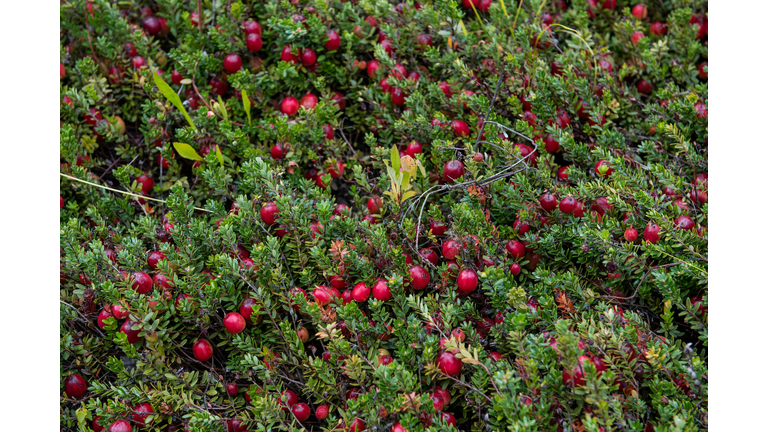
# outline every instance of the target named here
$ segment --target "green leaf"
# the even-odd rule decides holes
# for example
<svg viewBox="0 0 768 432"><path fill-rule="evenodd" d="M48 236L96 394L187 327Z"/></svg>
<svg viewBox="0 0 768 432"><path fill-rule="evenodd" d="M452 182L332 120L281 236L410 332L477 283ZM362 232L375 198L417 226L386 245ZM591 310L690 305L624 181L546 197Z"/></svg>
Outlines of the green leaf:
<svg viewBox="0 0 768 432"><path fill-rule="evenodd" d="M177 142L172 144L176 150L182 158L198 161L203 161L204 159L199 155L197 153L194 148L187 144Z"/></svg>
<svg viewBox="0 0 768 432"><path fill-rule="evenodd" d="M391 158L392 166L395 171L396 172L400 172L400 166L401 168L399 151L397 150L396 146L393 145L393 146L391 150Z"/></svg>
<svg viewBox="0 0 768 432"><path fill-rule="evenodd" d="M181 101L179 97L173 90L159 75L160 74L154 73L154 79L155 83L162 94L178 109L179 109L185 118L192 127L193 129L197 130L197 128L183 106Z"/></svg>
<svg viewBox="0 0 768 432"><path fill-rule="evenodd" d="M249 124L251 121L251 115L250 111L251 107L250 101L245 90L242 90L241 92L243 104L248 118Z"/></svg>
<svg viewBox="0 0 768 432"><path fill-rule="evenodd" d="M228 116L225 103L223 101L221 97L222 96L218 96L219 110L220 110L225 121L228 121Z"/></svg>
<svg viewBox="0 0 768 432"><path fill-rule="evenodd" d="M173 381L177 380L177 377L174 375L169 373L165 373L164 376L169 380Z"/></svg>
<svg viewBox="0 0 768 432"><path fill-rule="evenodd" d="M402 199L401 201L404 202L409 198L417 194L416 193L415 191L408 191L403 194Z"/></svg>
<svg viewBox="0 0 768 432"><path fill-rule="evenodd" d="M217 145L216 148L216 156L221 166L223 167L224 163L223 157L221 152L220 150L220 146Z"/></svg>

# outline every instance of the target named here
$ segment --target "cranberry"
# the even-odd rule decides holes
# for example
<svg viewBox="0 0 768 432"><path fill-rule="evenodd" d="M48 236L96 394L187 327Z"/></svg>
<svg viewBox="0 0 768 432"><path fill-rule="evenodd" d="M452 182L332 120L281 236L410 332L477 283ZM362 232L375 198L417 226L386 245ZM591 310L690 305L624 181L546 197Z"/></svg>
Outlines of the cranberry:
<svg viewBox="0 0 768 432"><path fill-rule="evenodd" d="M144 20L142 25L149 35L154 36L160 33L162 29L161 24L159 19L153 16L150 16Z"/></svg>
<svg viewBox="0 0 768 432"><path fill-rule="evenodd" d="M290 46L285 46L282 51L280 59L285 62L290 62L296 64L300 62L299 56L293 53L293 52Z"/></svg>
<svg viewBox="0 0 768 432"><path fill-rule="evenodd" d="M459 274L457 279L458 289L460 293L465 294L473 292L477 288L478 284L478 275L474 270L470 269L463 269Z"/></svg>
<svg viewBox="0 0 768 432"><path fill-rule="evenodd" d="M674 220L675 225L680 228L686 230L692 230L695 226L694 220L689 217L690 216L681 215Z"/></svg>
<svg viewBox="0 0 768 432"><path fill-rule="evenodd" d="M261 305L262 303L252 298L245 298L241 303L239 311L246 323L251 323L260 321L261 317L259 316L253 316L253 307L257 305Z"/></svg>
<svg viewBox="0 0 768 432"><path fill-rule="evenodd" d="M224 325L227 331L232 334L236 334L242 332L246 326L246 322L243 316L238 313L234 312L230 312L225 316L224 321Z"/></svg>
<svg viewBox="0 0 768 432"><path fill-rule="evenodd" d="M146 62L144 58L140 56L136 56L132 58L132 67L135 69L139 69L146 66Z"/></svg>
<svg viewBox="0 0 768 432"><path fill-rule="evenodd" d="M274 159L279 160L283 159L285 155L285 149L283 145L283 143L277 143L270 149L270 154Z"/></svg>
<svg viewBox="0 0 768 432"><path fill-rule="evenodd" d="M647 18L648 11L647 10L646 6L642 4L638 4L633 7L632 11L632 15L636 18L640 20L643 20Z"/></svg>
<svg viewBox="0 0 768 432"><path fill-rule="evenodd" d="M330 51L337 50L340 46L341 42L340 37L336 31L331 30L326 33L326 41L325 48Z"/></svg>
<svg viewBox="0 0 768 432"><path fill-rule="evenodd" d="M446 81L443 81L439 83L439 89L443 92L445 96L449 99L451 98L453 94L452 90L450 86Z"/></svg>
<svg viewBox="0 0 768 432"><path fill-rule="evenodd" d="M443 172L443 178L446 183L453 184L455 180L463 176L465 171L464 167L462 162L457 160L451 160L444 165Z"/></svg>
<svg viewBox="0 0 768 432"><path fill-rule="evenodd" d="M639 32L634 32L632 36L631 37L631 41L633 45L637 45L641 39L642 39L645 37L643 33L638 31Z"/></svg>
<svg viewBox="0 0 768 432"><path fill-rule="evenodd" d="M380 214L383 204L381 197L376 197L374 198L370 198L368 202L367 203L367 208L370 214L374 215L375 214Z"/></svg>
<svg viewBox="0 0 768 432"><path fill-rule="evenodd" d="M155 412L152 407L149 403L145 402L136 405L133 409L132 421L141 428L146 427L146 421L149 416Z"/></svg>
<svg viewBox="0 0 768 432"><path fill-rule="evenodd" d="M327 418L329 414L329 409L328 405L323 404L316 407L315 412L315 417L319 420L323 420Z"/></svg>
<svg viewBox="0 0 768 432"><path fill-rule="evenodd" d="M429 248L424 248L419 251L419 254L424 260L428 261L434 265L437 265L438 261L438 257L436 252L433 249Z"/></svg>
<svg viewBox="0 0 768 432"><path fill-rule="evenodd" d="M337 91L333 91L331 96L331 100L338 106L339 110L343 110L345 108L346 104L343 94Z"/></svg>
<svg viewBox="0 0 768 432"><path fill-rule="evenodd" d="M572 197L571 196L567 196L560 201L559 207L560 211L567 214L572 214L575 209L576 204L576 200Z"/></svg>
<svg viewBox="0 0 768 432"><path fill-rule="evenodd" d="M416 290L421 290L427 287L430 281L430 277L428 272L422 267L418 265L415 265L410 268L410 279L412 287Z"/></svg>
<svg viewBox="0 0 768 432"><path fill-rule="evenodd" d="M536 115L530 111L524 111L523 114L523 120L527 122L531 127L535 127L536 125Z"/></svg>
<svg viewBox="0 0 768 432"><path fill-rule="evenodd" d="M225 95L228 89L228 84L224 81L217 78L213 78L209 81L209 85L210 85L214 94L221 96Z"/></svg>
<svg viewBox="0 0 768 432"><path fill-rule="evenodd" d="M256 52L260 51L263 45L263 41L260 35L255 33L247 34L246 41L246 45L247 49L251 52Z"/></svg>
<svg viewBox="0 0 768 432"><path fill-rule="evenodd" d="M433 234L437 236L441 236L444 235L447 230L447 226L443 223L440 221L432 221L430 224L430 229Z"/></svg>
<svg viewBox="0 0 768 432"><path fill-rule="evenodd" d="M292 116L297 113L299 108L299 102L295 97L289 96L282 100L280 106L281 112L288 116Z"/></svg>
<svg viewBox="0 0 768 432"><path fill-rule="evenodd" d="M611 175L614 170L606 160L599 160L595 165L594 170L595 174L599 177L603 177L605 178Z"/></svg>
<svg viewBox="0 0 768 432"><path fill-rule="evenodd" d="M405 99L407 95L401 88L397 87L391 87L390 92L393 103L397 106L401 106L405 104Z"/></svg>
<svg viewBox="0 0 768 432"><path fill-rule="evenodd" d="M131 320L126 320L120 328L120 331L127 335L127 341L132 344L138 343L140 339L139 334L142 330L133 330L132 327L139 324ZM114 309L113 312L114 315Z"/></svg>
<svg viewBox="0 0 768 432"><path fill-rule="evenodd" d="M616 0L604 0L602 7L607 10L612 10L616 8Z"/></svg>
<svg viewBox="0 0 768 432"><path fill-rule="evenodd" d="M157 270L158 262L161 260L166 258L166 256L160 251L153 251L148 255L147 262L148 264L151 269L156 270Z"/></svg>
<svg viewBox="0 0 768 432"><path fill-rule="evenodd" d="M557 208L558 204L557 198L551 193L547 192L539 198L539 202L541 206L544 210L549 212Z"/></svg>
<svg viewBox="0 0 768 432"><path fill-rule="evenodd" d="M352 290L352 297L355 301L359 302L363 302L367 301L368 297L370 296L371 290L370 288L366 286L364 282L359 282L361 283L356 284Z"/></svg>
<svg viewBox="0 0 768 432"><path fill-rule="evenodd" d="M511 240L506 243L505 247L508 253L516 260L521 259L525 254L525 246L522 242L515 240Z"/></svg>
<svg viewBox="0 0 768 432"><path fill-rule="evenodd" d="M261 207L260 214L261 218L264 223L270 226L274 224L280 212L275 203L273 202L268 202Z"/></svg>
<svg viewBox="0 0 768 432"><path fill-rule="evenodd" d="M134 272L131 276L132 284L132 288L139 294L148 294L152 290L153 286L153 281L151 277L146 273L142 272Z"/></svg>
<svg viewBox="0 0 768 432"><path fill-rule="evenodd" d="M67 377L65 381L65 391L69 397L74 398L80 398L86 393L87 389L87 382L81 375L77 374L72 374Z"/></svg>
<svg viewBox="0 0 768 432"><path fill-rule="evenodd" d="M650 26L649 29L649 33L654 36L660 37L664 35L666 33L667 29L666 25L658 21L654 21Z"/></svg>
<svg viewBox="0 0 768 432"><path fill-rule="evenodd" d="M442 252L444 257L449 260L452 260L456 258L460 252L460 247L459 243L454 240L448 240L443 242L442 247Z"/></svg>
<svg viewBox="0 0 768 432"><path fill-rule="evenodd" d="M318 103L318 98L314 95L310 93L307 93L307 94L303 96L299 102L299 106L309 109L314 109L315 107Z"/></svg>
<svg viewBox="0 0 768 432"><path fill-rule="evenodd" d="M638 235L637 231L634 227L630 227L625 230L624 235L625 240L629 242L633 242L637 239Z"/></svg>
<svg viewBox="0 0 768 432"><path fill-rule="evenodd" d="M299 403L294 405L291 409L291 411L296 418L300 422L304 422L310 417L311 411L308 405L304 403Z"/></svg>
<svg viewBox="0 0 768 432"><path fill-rule="evenodd" d="M364 422L359 418L355 418L351 423L349 427L347 432L362 432L366 430L366 426Z"/></svg>
<svg viewBox="0 0 768 432"><path fill-rule="evenodd" d="M368 76L372 79L375 79L377 71L380 69L380 63L379 61L374 59L370 61L367 65L367 72Z"/></svg>
<svg viewBox="0 0 768 432"><path fill-rule="evenodd" d="M283 411L287 411L298 403L298 398L295 392L291 390L285 390L282 394L280 400L281 405L283 405Z"/></svg>
<svg viewBox="0 0 768 432"><path fill-rule="evenodd" d="M387 284L387 281L383 279L379 279L374 285L372 289L372 296L377 300L381 301L385 301L391 299L392 297L391 291Z"/></svg>
<svg viewBox="0 0 768 432"><path fill-rule="evenodd" d="M108 432L132 432L132 427L127 420L120 419L112 423L108 428Z"/></svg>
<svg viewBox="0 0 768 432"><path fill-rule="evenodd" d="M469 126L464 121L460 120L453 120L451 123L451 127L453 131L457 136L465 138L469 136L470 132Z"/></svg>
<svg viewBox="0 0 768 432"><path fill-rule="evenodd" d="M441 352L437 357L436 361L437 365L441 371L447 375L454 377L460 375L462 368L462 361L449 352Z"/></svg>
<svg viewBox="0 0 768 432"><path fill-rule="evenodd" d="M510 265L510 273L514 276L519 274L521 270L521 266L518 263L514 263Z"/></svg>
<svg viewBox="0 0 768 432"><path fill-rule="evenodd" d="M653 223L648 223L644 231L644 239L653 244L659 241L661 237L660 232L661 228L657 224Z"/></svg>
<svg viewBox="0 0 768 432"><path fill-rule="evenodd" d="M236 383L228 383L226 386L226 391L229 396L233 397L237 396L239 389Z"/></svg>
<svg viewBox="0 0 768 432"><path fill-rule="evenodd" d="M316 63L317 57L315 53L312 49L306 48L301 51L301 61L303 65L308 67L313 65Z"/></svg>
<svg viewBox="0 0 768 432"><path fill-rule="evenodd" d="M637 84L637 88L639 92L646 95L650 95L652 93L653 89L653 88L652 84L647 81L643 79L641 79Z"/></svg>

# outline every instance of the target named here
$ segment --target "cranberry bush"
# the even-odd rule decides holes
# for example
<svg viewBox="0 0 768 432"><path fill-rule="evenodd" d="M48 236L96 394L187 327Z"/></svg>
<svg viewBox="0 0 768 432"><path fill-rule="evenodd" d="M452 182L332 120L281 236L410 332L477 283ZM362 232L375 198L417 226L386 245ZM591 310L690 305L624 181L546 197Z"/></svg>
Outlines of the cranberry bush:
<svg viewBox="0 0 768 432"><path fill-rule="evenodd" d="M707 4L703 1L630 2L625 0L415 1L149 1L61 1L61 429L85 431L430 430L684 431L707 429L707 191Z"/></svg>

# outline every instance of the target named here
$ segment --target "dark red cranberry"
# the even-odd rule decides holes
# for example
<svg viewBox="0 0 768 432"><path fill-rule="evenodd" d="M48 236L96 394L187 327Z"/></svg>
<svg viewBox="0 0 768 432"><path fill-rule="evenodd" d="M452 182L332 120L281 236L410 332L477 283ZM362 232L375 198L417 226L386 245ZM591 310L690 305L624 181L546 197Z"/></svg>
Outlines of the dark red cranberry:
<svg viewBox="0 0 768 432"><path fill-rule="evenodd" d="M81 375L77 374L72 374L67 377L65 381L65 391L69 397L74 398L79 398L83 396L87 391L87 382Z"/></svg>
<svg viewBox="0 0 768 432"><path fill-rule="evenodd" d="M444 165L443 172L443 178L446 183L451 184L455 183L455 180L464 176L465 170L462 162L457 160L451 160Z"/></svg>
<svg viewBox="0 0 768 432"><path fill-rule="evenodd" d="M325 48L330 51L337 50L340 46L341 43L340 38L337 32L333 30L329 30L326 35L327 40L326 41Z"/></svg>
<svg viewBox="0 0 768 432"><path fill-rule="evenodd" d="M539 198L539 202L542 208L546 211L551 211L558 207L558 202L556 196L548 192Z"/></svg>
<svg viewBox="0 0 768 432"><path fill-rule="evenodd" d="M247 49L251 52L256 52L260 51L263 45L263 41L260 35L255 33L247 34L246 41L246 45Z"/></svg>

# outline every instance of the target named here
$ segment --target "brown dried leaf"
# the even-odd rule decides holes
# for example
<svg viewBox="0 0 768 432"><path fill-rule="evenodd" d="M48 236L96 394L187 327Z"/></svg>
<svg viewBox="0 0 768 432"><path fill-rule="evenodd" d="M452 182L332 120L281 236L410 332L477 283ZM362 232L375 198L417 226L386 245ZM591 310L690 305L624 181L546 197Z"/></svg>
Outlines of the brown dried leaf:
<svg viewBox="0 0 768 432"><path fill-rule="evenodd" d="M556 294L555 301L556 299L558 309L566 313L571 314L575 312L572 302L568 298L564 291L559 290L555 290L555 296Z"/></svg>

